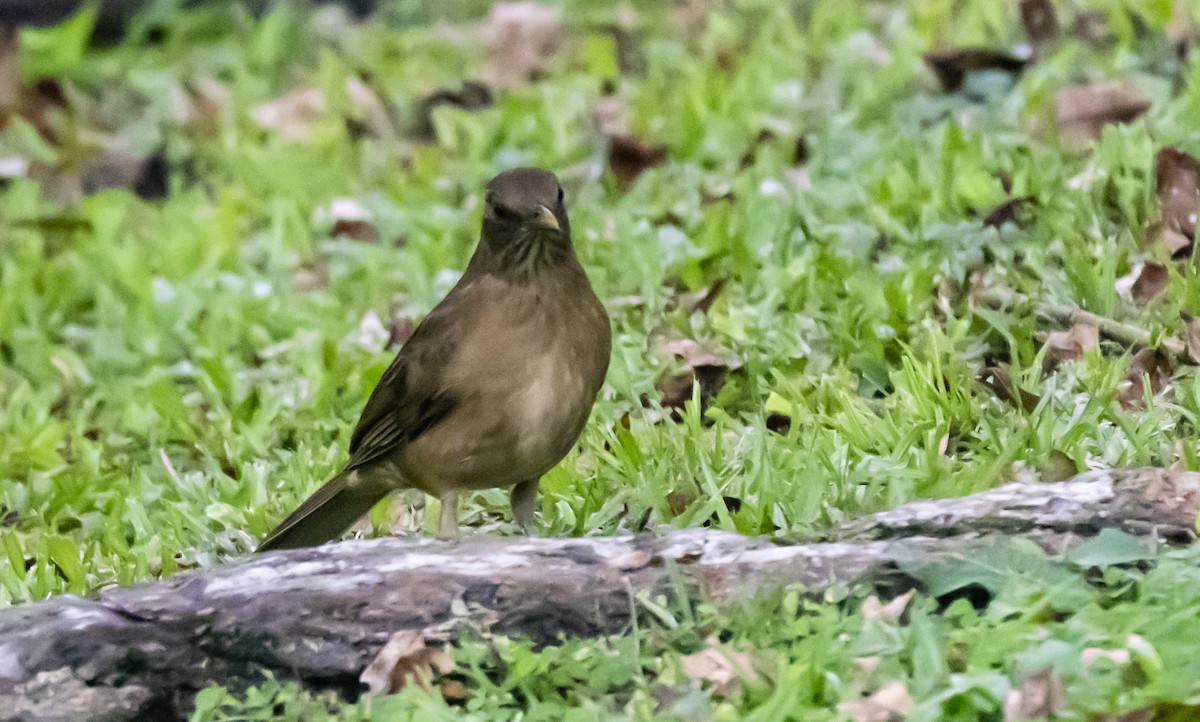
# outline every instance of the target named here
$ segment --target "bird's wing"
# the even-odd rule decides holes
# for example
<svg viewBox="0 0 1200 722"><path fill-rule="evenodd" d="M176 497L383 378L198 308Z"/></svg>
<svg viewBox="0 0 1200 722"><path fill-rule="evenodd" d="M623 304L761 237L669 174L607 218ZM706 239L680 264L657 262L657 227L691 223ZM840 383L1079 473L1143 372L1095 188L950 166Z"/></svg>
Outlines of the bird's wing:
<svg viewBox="0 0 1200 722"><path fill-rule="evenodd" d="M360 467L415 439L448 415L457 403L443 383L444 370L457 345L458 328L454 320L457 295L453 292L428 315L401 349L372 392L351 438L349 469Z"/></svg>

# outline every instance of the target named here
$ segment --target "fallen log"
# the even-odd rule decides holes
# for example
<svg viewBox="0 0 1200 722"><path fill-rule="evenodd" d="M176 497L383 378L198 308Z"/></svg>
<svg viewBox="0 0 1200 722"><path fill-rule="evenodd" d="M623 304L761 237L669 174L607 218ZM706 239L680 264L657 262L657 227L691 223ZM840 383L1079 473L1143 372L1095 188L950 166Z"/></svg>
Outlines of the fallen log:
<svg viewBox="0 0 1200 722"><path fill-rule="evenodd" d="M394 633L404 630L447 630L464 624L502 634L524 635L541 645L566 637L619 633L626 629L644 594L656 595L685 584L696 595L721 602L769 587L798 584L817 594L835 584L912 585L897 568L897 560L963 554L999 535L1020 535L1058 551L1109 526L1174 542L1192 542L1200 503L1200 474L1149 469L1090 472L1063 484L1014 483L968 497L915 503L859 520L830 532L822 543L794 544L700 528L605 538L474 538L455 544L420 538L355 541L253 557L143 586L105 590L92 600L65 596L0 611L0 721L185 719L196 691L214 682L237 688L260 681L265 670L316 689L337 689L352 697L358 691L359 675Z"/></svg>

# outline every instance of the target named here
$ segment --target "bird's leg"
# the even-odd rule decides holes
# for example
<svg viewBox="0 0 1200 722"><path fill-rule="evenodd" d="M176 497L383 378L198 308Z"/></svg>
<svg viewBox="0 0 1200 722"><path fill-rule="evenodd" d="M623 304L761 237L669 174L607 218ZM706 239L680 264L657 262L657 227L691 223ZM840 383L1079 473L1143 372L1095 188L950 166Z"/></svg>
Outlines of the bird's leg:
<svg viewBox="0 0 1200 722"><path fill-rule="evenodd" d="M510 493L510 503L514 520L526 534L530 534L532 530L533 513L540 479L536 478L520 482L513 486Z"/></svg>
<svg viewBox="0 0 1200 722"><path fill-rule="evenodd" d="M458 508L459 496L457 491L447 491L440 496L439 538L456 541L459 535L458 518Z"/></svg>

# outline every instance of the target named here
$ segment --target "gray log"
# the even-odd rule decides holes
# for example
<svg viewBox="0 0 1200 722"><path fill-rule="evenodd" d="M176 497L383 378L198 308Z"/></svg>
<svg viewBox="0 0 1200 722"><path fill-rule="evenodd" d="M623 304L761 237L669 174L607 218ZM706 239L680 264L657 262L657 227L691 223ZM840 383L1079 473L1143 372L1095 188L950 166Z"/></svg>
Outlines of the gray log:
<svg viewBox="0 0 1200 722"><path fill-rule="evenodd" d="M625 631L641 594L662 594L682 582L695 594L720 602L770 587L799 583L815 594L840 583L884 584L894 590L912 583L897 571L897 560L965 553L994 534L1023 535L1058 551L1106 526L1183 543L1192 541L1200 501L1200 474L1137 469L1090 473L1059 484L1015 483L969 497L914 503L837 528L821 543L793 544L703 529L603 538L473 538L457 544L415 538L354 541L253 557L148 585L107 590L91 601L67 596L0 611L0 720L166 720L186 717L194 693L212 682L239 688L259 681L265 670L316 689L337 689L353 697L360 673L395 631L453 629L462 623L547 644L567 636L592 636Z"/></svg>

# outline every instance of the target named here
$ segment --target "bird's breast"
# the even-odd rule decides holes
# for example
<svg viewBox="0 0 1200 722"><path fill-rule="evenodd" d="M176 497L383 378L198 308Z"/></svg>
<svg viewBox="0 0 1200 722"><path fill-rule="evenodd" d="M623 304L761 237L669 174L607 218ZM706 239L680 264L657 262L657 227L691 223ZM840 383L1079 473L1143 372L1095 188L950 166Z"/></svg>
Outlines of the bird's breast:
<svg viewBox="0 0 1200 722"><path fill-rule="evenodd" d="M478 305L464 327L456 355L447 362L446 393L457 401L454 412L415 443L409 452L423 472L431 477L427 484L448 484L459 489L504 486L544 474L570 450L585 424L607 368L610 341L607 315L587 287L582 298L566 298L552 289L518 288L489 295L491 302Z"/></svg>

